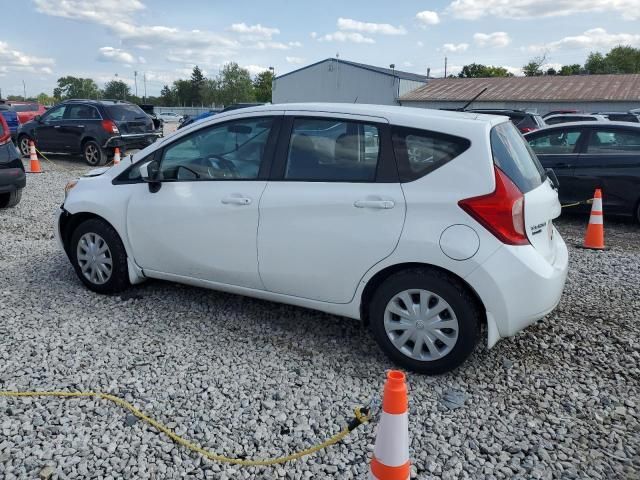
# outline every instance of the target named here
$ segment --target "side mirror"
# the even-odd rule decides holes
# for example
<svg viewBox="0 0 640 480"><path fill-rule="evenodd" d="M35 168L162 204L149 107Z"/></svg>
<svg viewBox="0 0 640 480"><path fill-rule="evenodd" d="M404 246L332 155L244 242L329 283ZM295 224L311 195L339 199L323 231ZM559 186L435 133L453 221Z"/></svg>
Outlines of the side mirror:
<svg viewBox="0 0 640 480"><path fill-rule="evenodd" d="M33 119L38 123L42 123L42 119L41 115L35 115Z"/></svg>
<svg viewBox="0 0 640 480"><path fill-rule="evenodd" d="M152 160L142 164L139 168L141 179L149 184L149 191L152 193L156 193L160 188L162 184L160 179L160 175L158 166L157 162Z"/></svg>

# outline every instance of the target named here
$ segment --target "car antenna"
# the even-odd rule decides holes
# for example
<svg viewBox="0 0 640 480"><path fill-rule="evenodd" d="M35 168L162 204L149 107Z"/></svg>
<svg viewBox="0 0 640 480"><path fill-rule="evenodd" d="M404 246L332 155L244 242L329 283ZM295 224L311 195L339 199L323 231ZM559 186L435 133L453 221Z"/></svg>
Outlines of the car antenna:
<svg viewBox="0 0 640 480"><path fill-rule="evenodd" d="M462 107L461 111L466 111L466 109L482 95L488 88L489 87L485 87L474 97L466 104Z"/></svg>
<svg viewBox="0 0 640 480"><path fill-rule="evenodd" d="M360 96L356 96L354 102L352 103L356 104L359 97Z"/></svg>

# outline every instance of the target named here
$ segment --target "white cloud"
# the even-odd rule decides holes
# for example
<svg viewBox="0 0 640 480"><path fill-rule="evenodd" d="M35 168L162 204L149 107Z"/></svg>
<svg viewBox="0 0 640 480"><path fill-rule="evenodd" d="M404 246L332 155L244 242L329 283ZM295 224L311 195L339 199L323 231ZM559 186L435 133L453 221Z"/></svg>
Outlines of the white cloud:
<svg viewBox="0 0 640 480"><path fill-rule="evenodd" d="M301 57L287 56L286 55L285 59L287 62L287 63L296 65L303 64L305 61L305 59Z"/></svg>
<svg viewBox="0 0 640 480"><path fill-rule="evenodd" d="M348 33L338 31L318 38L319 41L327 41L348 42L362 44L372 44L376 42L372 38L364 36L358 32Z"/></svg>
<svg viewBox="0 0 640 480"><path fill-rule="evenodd" d="M407 33L406 29L402 26L397 27L390 24L382 23L377 23L363 22L346 18L338 18L337 25L338 29L342 31L352 31L370 34L395 35L404 35Z"/></svg>
<svg viewBox="0 0 640 480"><path fill-rule="evenodd" d="M410 68L414 66L412 62L408 61L404 61L403 64L404 67L409 68Z"/></svg>
<svg viewBox="0 0 640 480"><path fill-rule="evenodd" d="M252 47L258 50L274 49L275 50L287 50L292 49L290 45L279 42L267 41L262 41L255 43Z"/></svg>
<svg viewBox="0 0 640 480"><path fill-rule="evenodd" d="M446 52L453 53L457 53L464 52L468 49L469 45L470 44L464 43L457 44L448 43L443 45L442 49Z"/></svg>
<svg viewBox="0 0 640 480"><path fill-rule="evenodd" d="M50 58L32 56L17 50L11 48L7 42L0 41L0 60L1 72L6 73L12 71L40 72L49 74L53 72L50 67L54 65L54 60Z"/></svg>
<svg viewBox="0 0 640 480"><path fill-rule="evenodd" d="M104 62L111 62L127 64L131 64L136 63L135 57L130 53L124 50L112 47L102 47L99 49L98 60Z"/></svg>
<svg viewBox="0 0 640 480"><path fill-rule="evenodd" d="M144 4L139 0L35 0L36 10L47 15L73 19L83 20L101 24L107 24L117 21L128 21L133 14L144 9Z"/></svg>
<svg viewBox="0 0 640 480"><path fill-rule="evenodd" d="M495 16L503 18L523 19L575 15L579 13L619 12L625 20L640 20L640 0L453 0L446 11L457 18L473 20L488 16Z"/></svg>
<svg viewBox="0 0 640 480"><path fill-rule="evenodd" d="M268 67L265 67L257 65L246 65L241 68L248 70L251 75L254 76L258 74L267 70L268 70Z"/></svg>
<svg viewBox="0 0 640 480"><path fill-rule="evenodd" d="M425 10L417 13L416 15L416 19L425 29L427 25L435 25L440 23L440 19L438 13L434 11Z"/></svg>
<svg viewBox="0 0 640 480"><path fill-rule="evenodd" d="M420 41L418 41L417 40L416 45L421 48L424 47L424 42Z"/></svg>
<svg viewBox="0 0 640 480"><path fill-rule="evenodd" d="M316 33L315 31L310 33L310 37L313 39L316 39L318 36L317 31Z"/></svg>
<svg viewBox="0 0 640 480"><path fill-rule="evenodd" d="M292 41L294 42L288 42L288 46L292 47L293 48L299 48L303 46L301 42L297 41Z"/></svg>
<svg viewBox="0 0 640 480"><path fill-rule="evenodd" d="M540 53L547 51L553 51L566 48L569 49L581 48L588 49L609 49L621 44L625 45L640 46L640 34L632 33L625 33L611 34L602 28L596 28L585 31L582 35L564 37L559 40L543 44L532 45L526 48L529 52Z"/></svg>
<svg viewBox="0 0 640 480"><path fill-rule="evenodd" d="M280 33L280 30L277 28L272 28L263 26L259 23L255 25L248 25L244 22L242 23L232 24L229 30L236 33L245 34L252 36L265 38L270 39L272 36Z"/></svg>
<svg viewBox="0 0 640 480"><path fill-rule="evenodd" d="M494 32L489 34L481 33L476 33L472 36L476 44L481 47L505 47L510 44L511 40L510 36L505 32Z"/></svg>

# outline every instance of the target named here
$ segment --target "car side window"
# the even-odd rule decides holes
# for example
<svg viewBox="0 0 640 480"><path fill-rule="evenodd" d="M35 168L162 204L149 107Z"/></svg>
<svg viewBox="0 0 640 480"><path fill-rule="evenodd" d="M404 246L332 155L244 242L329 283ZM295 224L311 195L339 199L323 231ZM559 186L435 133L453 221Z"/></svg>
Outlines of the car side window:
<svg viewBox="0 0 640 480"><path fill-rule="evenodd" d="M71 105L67 107L66 111L65 118L71 120L95 120L101 118L96 108L90 105L83 105L79 104L77 105Z"/></svg>
<svg viewBox="0 0 640 480"><path fill-rule="evenodd" d="M460 137L429 131L404 127L392 127L393 144L398 165L398 170L401 182L409 182L420 178L437 169L461 154L469 148L472 143L467 139Z"/></svg>
<svg viewBox="0 0 640 480"><path fill-rule="evenodd" d="M264 160L266 147L274 120L271 116L237 120L201 129L174 142L165 148L160 167L161 179L166 180L190 181L201 180L246 180L257 179L261 165Z"/></svg>
<svg viewBox="0 0 640 480"><path fill-rule="evenodd" d="M604 129L602 130L596 130L592 131L587 148L587 153L594 154L598 154L602 153L609 154L620 154L629 153L636 154L640 153L640 132L629 131L627 130Z"/></svg>
<svg viewBox="0 0 640 480"><path fill-rule="evenodd" d="M380 136L378 127L373 124L338 119L314 118L296 118L293 123L288 152L285 179L302 181L351 182L371 182L375 181L380 149Z"/></svg>
<svg viewBox="0 0 640 480"><path fill-rule="evenodd" d="M60 105L62 106L55 107L48 111L46 115L43 118L43 120L48 122L51 121L62 120L66 110L66 105Z"/></svg>
<svg viewBox="0 0 640 480"><path fill-rule="evenodd" d="M575 153L576 147L581 135L581 130L571 130L559 129L543 135L538 135L528 141L530 146L537 155L562 154L570 154Z"/></svg>

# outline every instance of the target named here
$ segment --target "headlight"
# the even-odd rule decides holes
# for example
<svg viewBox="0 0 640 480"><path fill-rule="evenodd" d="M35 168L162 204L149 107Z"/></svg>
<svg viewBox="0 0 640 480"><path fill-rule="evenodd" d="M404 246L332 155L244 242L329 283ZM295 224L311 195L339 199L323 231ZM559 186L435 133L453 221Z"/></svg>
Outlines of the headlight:
<svg viewBox="0 0 640 480"><path fill-rule="evenodd" d="M70 191L76 186L78 182L77 180L72 180L74 181L69 181L66 185L64 189L65 195L65 201Z"/></svg>

